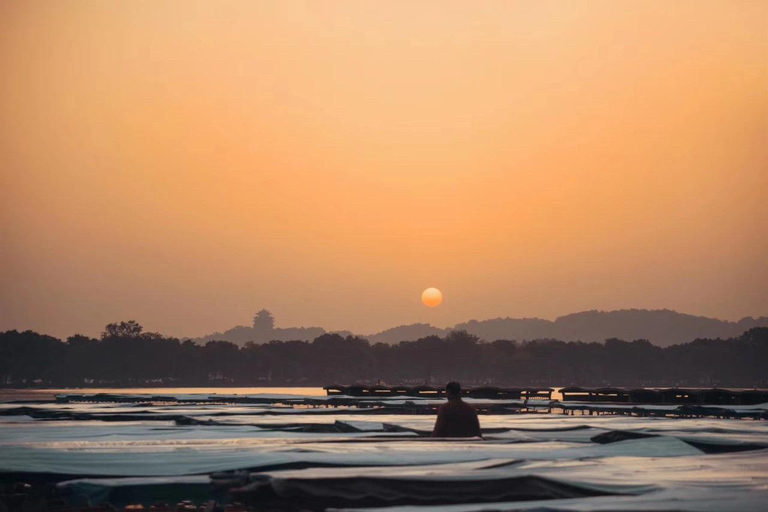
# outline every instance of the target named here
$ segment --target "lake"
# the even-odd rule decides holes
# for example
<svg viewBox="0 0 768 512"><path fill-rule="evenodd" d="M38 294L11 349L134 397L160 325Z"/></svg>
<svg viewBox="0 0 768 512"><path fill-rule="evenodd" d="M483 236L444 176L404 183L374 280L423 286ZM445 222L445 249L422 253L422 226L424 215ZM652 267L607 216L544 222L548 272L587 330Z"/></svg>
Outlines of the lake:
<svg viewBox="0 0 768 512"><path fill-rule="evenodd" d="M103 393L126 394L148 394L152 395L173 394L238 394L242 395L267 393L284 394L295 394L309 396L322 396L326 394L325 390L320 387L165 387L143 388L67 388L45 389L0 389L0 402L5 402L17 400L53 400L56 394L92 394Z"/></svg>
<svg viewBox="0 0 768 512"><path fill-rule="evenodd" d="M92 394L103 393L126 394L148 394L152 395L173 394L224 394L229 395L233 394L242 395L265 394L294 394L306 396L325 396L327 392L321 387L157 387L155 388L73 388L41 389L0 389L0 402L5 402L19 400L52 400L58 394ZM559 393L560 387L555 387L552 396L552 400L559 400L563 396Z"/></svg>
<svg viewBox="0 0 768 512"><path fill-rule="evenodd" d="M485 439L438 439L429 437L435 418L429 408L413 409L403 398L373 406L336 406L321 388L125 388L117 389L6 390L0 395L7 402L0 404L0 480L52 485L72 505L109 503L116 507L164 502L174 509L185 499L197 506L213 499L223 503L241 502L244 510L334 510L378 512L472 512L480 510L608 510L763 511L768 509L768 421L618 416L572 416L543 412L518 413L513 409L479 416ZM85 402L52 401L56 393L75 394L111 393L122 396ZM189 401L131 402L136 395L174 395ZM248 395L253 402L239 404L223 395ZM21 398L35 402L8 403Z"/></svg>

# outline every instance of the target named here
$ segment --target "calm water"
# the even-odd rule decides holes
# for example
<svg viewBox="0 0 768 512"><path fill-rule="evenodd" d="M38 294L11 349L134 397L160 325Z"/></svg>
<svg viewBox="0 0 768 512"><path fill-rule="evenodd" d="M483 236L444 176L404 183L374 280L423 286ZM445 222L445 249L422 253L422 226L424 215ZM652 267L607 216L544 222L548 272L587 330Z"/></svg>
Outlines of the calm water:
<svg viewBox="0 0 768 512"><path fill-rule="evenodd" d="M320 387L189 387L185 388L161 387L159 388L78 388L56 389L0 389L0 402L5 402L19 400L52 400L56 394L90 394L103 393L126 394L149 394L153 395L174 394L219 394L226 395L239 394L243 395L254 394L292 394L310 396L323 396L327 393Z"/></svg>
<svg viewBox="0 0 768 512"><path fill-rule="evenodd" d="M0 414L0 475L37 474L72 475L71 494L82 500L115 499L118 508L130 503L151 504L156 501L156 480L133 480L130 502L122 503L119 491L112 494L116 477L186 477L247 469L270 486L267 497L294 485L314 489L319 475L335 483L312 498L332 501L361 493L351 481L374 474L387 488L388 497L396 485L406 503L418 503L423 495L422 483L473 481L476 495L484 498L488 483L503 478L533 477L556 490L563 479L570 489L603 490L611 495L558 500L554 494L540 502L526 502L532 508L595 510L694 510L698 512L763 512L768 509L768 421L698 418L680 419L605 415L593 416L534 413L524 414L481 415L482 428L493 429L484 439L444 440L418 435L432 431L435 415L406 413L396 407L392 411L273 406L267 404L111 403L51 403L27 404L35 414L19 414L14 404L0 404L0 410L11 410L11 414ZM86 394L242 394L324 395L323 388L270 387L214 388L92 388L0 391L0 400L49 400L57 393ZM194 488L182 487L172 499L192 499L197 506L212 498L209 480ZM595 437L624 431L641 432L649 436L602 444ZM297 465L306 469L279 471L281 465ZM284 502L290 510L297 510L302 503ZM257 502L266 496L255 491L250 499ZM91 477L85 485L78 484L81 475ZM473 501L472 492L463 494L461 500ZM542 485L537 483L530 491L541 492ZM401 485L404 473L409 485ZM699 447L710 446L717 454Z"/></svg>
<svg viewBox="0 0 768 512"><path fill-rule="evenodd" d="M156 388L82 388L38 389L0 389L0 402L5 402L21 400L52 400L56 394L90 394L103 393L126 394L149 394L153 395L172 394L217 394L230 395L237 394L241 395L258 394L291 394L309 396L323 396L327 394L322 387L158 387ZM551 399L560 400L562 396L559 391L562 388L556 387Z"/></svg>

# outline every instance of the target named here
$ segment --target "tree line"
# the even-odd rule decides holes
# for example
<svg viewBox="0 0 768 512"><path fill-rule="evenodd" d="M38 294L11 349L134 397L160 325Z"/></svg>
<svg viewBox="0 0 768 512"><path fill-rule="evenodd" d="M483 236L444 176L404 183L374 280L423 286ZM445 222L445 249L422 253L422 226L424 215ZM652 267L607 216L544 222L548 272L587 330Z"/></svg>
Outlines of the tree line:
<svg viewBox="0 0 768 512"><path fill-rule="evenodd" d="M209 341L203 345L144 331L136 321L109 324L99 339L76 335L64 340L30 331L20 332L13 330L0 333L0 387L175 386L320 386L330 384L374 383L443 385L448 380L459 380L468 385L525 386L615 386L768 387L768 327L753 328L733 339L700 339L663 348L644 340L626 341L611 338L602 343L566 342L550 339L524 341L506 340L484 341L462 330L452 331L443 337L431 336L396 344L372 343L361 337L324 334L311 341L273 341L261 344L250 342L242 346L226 341Z"/></svg>

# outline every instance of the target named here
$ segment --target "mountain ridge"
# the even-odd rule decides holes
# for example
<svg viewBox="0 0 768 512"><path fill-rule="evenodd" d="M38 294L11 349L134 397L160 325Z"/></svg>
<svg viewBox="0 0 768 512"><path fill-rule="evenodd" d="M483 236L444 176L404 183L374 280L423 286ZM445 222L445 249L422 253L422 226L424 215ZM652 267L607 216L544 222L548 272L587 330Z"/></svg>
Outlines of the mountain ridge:
<svg viewBox="0 0 768 512"><path fill-rule="evenodd" d="M537 339L556 339L564 341L602 342L607 339L616 338L625 340L646 339L655 345L664 347L703 338L725 338L734 337L753 327L768 327L768 317L744 317L736 322L678 312L667 309L621 309L617 310L590 310L563 315L551 320L536 318L521 318L503 317L481 320L474 319L459 323L451 327L442 328L423 323L396 326L373 334L359 336L369 340L370 344L381 343L393 344L402 341L411 341L431 335L444 336L452 330L465 330L487 341L505 339L522 341ZM254 327L237 326L227 330L192 339L196 344L214 340L230 341L241 346L250 341L264 343L274 340L286 341L293 340L309 341L323 334L336 333L345 336L354 335L349 331L327 331L321 327L274 328L274 319L268 311L258 313L264 316L259 320L254 317Z"/></svg>

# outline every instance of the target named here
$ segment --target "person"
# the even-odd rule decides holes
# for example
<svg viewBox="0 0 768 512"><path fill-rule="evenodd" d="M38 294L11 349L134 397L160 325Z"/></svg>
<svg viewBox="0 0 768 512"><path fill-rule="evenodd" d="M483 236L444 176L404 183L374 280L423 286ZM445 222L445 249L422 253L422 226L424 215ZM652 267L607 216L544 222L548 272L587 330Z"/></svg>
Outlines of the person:
<svg viewBox="0 0 768 512"><path fill-rule="evenodd" d="M446 386L446 393L448 401L439 407L436 422L432 433L432 437L482 437L481 430L477 413L474 407L461 399L461 385L457 382L449 382Z"/></svg>

